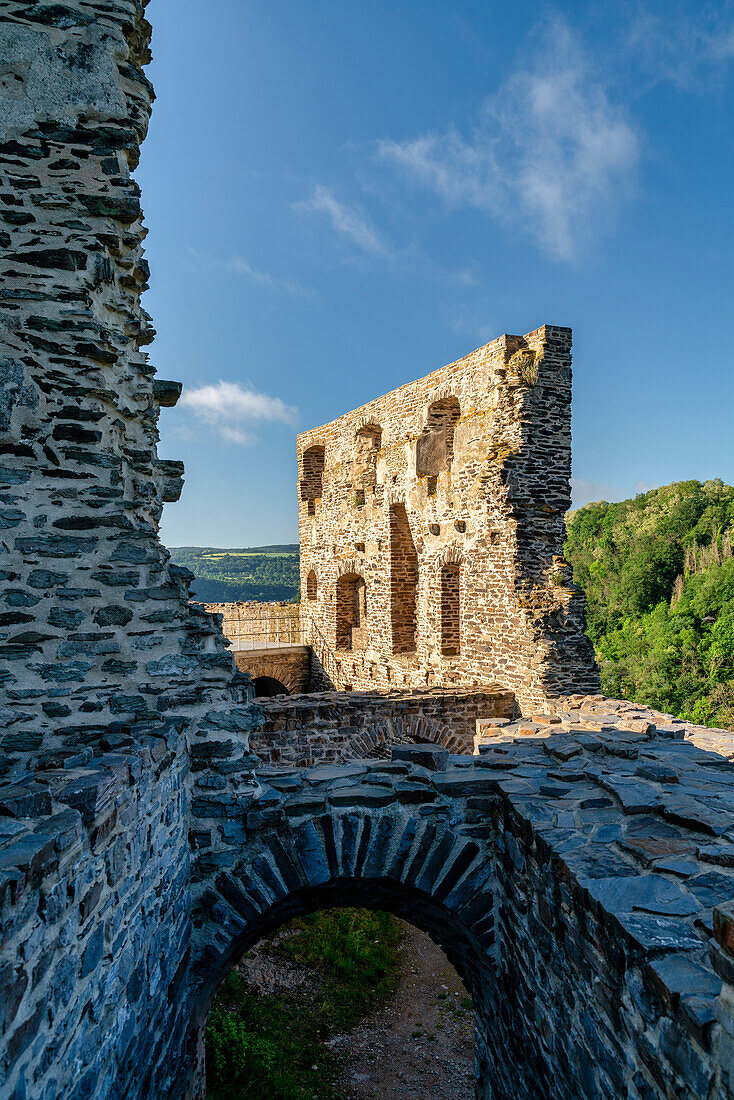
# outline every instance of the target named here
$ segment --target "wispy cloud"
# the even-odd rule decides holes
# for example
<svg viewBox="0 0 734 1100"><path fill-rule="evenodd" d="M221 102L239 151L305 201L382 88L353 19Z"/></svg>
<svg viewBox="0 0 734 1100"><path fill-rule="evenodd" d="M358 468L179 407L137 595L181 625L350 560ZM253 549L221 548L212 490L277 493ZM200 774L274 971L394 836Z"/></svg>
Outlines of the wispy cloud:
<svg viewBox="0 0 734 1100"><path fill-rule="evenodd" d="M290 277L279 277L253 267L243 256L235 255L230 259L222 262L217 265L235 274L246 278L260 285L276 291L283 291L294 297L312 298L312 293Z"/></svg>
<svg viewBox="0 0 734 1100"><path fill-rule="evenodd" d="M552 255L563 260L572 260L596 229L596 223L631 186L640 151L640 137L621 105L615 104L568 25L558 17L537 27L533 43L522 56L522 64L484 104L477 125L468 137L457 131L428 134L403 142L385 140L379 143L379 155L454 207L470 206L511 224L518 224Z"/></svg>
<svg viewBox="0 0 734 1100"><path fill-rule="evenodd" d="M685 90L707 88L723 64L734 60L734 12L731 2L718 4L713 8L702 5L693 13L667 4L662 10L656 11L647 4L640 7L630 19L625 47L646 80L652 83L669 82Z"/></svg>
<svg viewBox="0 0 734 1100"><path fill-rule="evenodd" d="M619 501L623 495L620 489L601 483L592 483L585 479L576 477L571 477L570 482L571 486L572 508L578 508L588 503L604 501Z"/></svg>
<svg viewBox="0 0 734 1100"><path fill-rule="evenodd" d="M578 508L588 503L604 501L614 502L630 498L642 493L646 493L657 486L638 477L631 487L628 482L627 487L615 487L602 483L592 483L583 478L571 477L572 508Z"/></svg>
<svg viewBox="0 0 734 1100"><path fill-rule="evenodd" d="M212 428L227 442L247 447L256 442L256 438L249 430L249 425L254 422L263 421L280 422L293 425L298 415L298 409L283 403L280 399L245 388L238 383L221 380L217 383L184 389L179 405L188 409L203 423Z"/></svg>
<svg viewBox="0 0 734 1100"><path fill-rule="evenodd" d="M332 191L317 183L309 199L293 204L294 209L316 214L322 214L327 217L336 233L343 237L366 253L376 256L388 258L393 255L393 251L387 243L373 227L366 216L355 208L336 198Z"/></svg>
<svg viewBox="0 0 734 1100"><path fill-rule="evenodd" d="M500 333L497 326L492 323L488 310L480 305L473 303L468 305L459 305L450 310L446 310L447 319L451 330L461 337L465 337L473 341L481 341L481 344L488 343Z"/></svg>

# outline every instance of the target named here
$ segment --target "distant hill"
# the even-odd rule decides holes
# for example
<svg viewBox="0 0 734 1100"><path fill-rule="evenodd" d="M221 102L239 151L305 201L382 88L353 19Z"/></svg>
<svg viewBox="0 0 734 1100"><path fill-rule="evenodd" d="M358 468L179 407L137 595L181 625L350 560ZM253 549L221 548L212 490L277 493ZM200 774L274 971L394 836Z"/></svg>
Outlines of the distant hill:
<svg viewBox="0 0 734 1100"><path fill-rule="evenodd" d="M203 602L229 602L241 600L266 601L294 601L299 599L299 561L297 544L278 544L251 548L226 549L211 547L188 547L170 548L171 557L175 563L189 568L196 578L191 587L191 596Z"/></svg>
<svg viewBox="0 0 734 1100"><path fill-rule="evenodd" d="M589 634L595 646L605 694L635 700L701 723L734 728L734 488L717 480L676 482L622 502L589 504L568 515L565 554L573 569L574 579L586 592Z"/></svg>

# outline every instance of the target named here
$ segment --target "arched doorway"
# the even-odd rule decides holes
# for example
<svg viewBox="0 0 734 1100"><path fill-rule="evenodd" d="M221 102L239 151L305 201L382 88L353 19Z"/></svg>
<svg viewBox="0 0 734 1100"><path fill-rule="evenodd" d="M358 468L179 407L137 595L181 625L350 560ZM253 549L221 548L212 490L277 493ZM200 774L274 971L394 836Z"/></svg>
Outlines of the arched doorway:
<svg viewBox="0 0 734 1100"><path fill-rule="evenodd" d="M278 680L269 676L257 676L253 682L254 684L255 696L259 698L268 698L280 695L286 695L290 694L287 688Z"/></svg>
<svg viewBox="0 0 734 1100"><path fill-rule="evenodd" d="M201 978L196 1024L203 1056L204 1029L214 997L229 972L246 951L291 919L323 910L348 906L387 911L428 934L448 958L472 997L475 1015L475 1071L489 1082L488 1065L495 1042L489 1037L500 1012L497 962L493 950L495 905L491 861L486 861L478 843L456 834L446 821L431 821L414 807L404 806L400 812L346 809L295 821L285 830L270 828L251 836L251 841L241 847L232 869L215 871L206 889L207 918L200 928L207 944L195 969ZM365 797L378 799L380 790L371 786Z"/></svg>

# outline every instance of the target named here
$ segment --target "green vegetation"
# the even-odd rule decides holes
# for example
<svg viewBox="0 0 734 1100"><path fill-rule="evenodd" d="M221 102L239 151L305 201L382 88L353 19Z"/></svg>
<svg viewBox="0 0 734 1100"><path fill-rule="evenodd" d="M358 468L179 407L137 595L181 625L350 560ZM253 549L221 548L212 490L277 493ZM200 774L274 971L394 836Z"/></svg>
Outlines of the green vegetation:
<svg viewBox="0 0 734 1100"><path fill-rule="evenodd" d="M674 483L620 503L599 503L587 505L568 516L566 556L573 568L574 580L586 591L589 634L597 651L604 694L642 702L698 723L734 728L734 559L732 555L734 516L734 489L717 479L703 483L696 481Z"/></svg>
<svg viewBox="0 0 734 1100"><path fill-rule="evenodd" d="M299 597L298 545L285 544L241 549L224 549L208 547L183 547L170 549L173 562L192 570L196 579L191 586L192 597L203 602L260 601L296 601Z"/></svg>
<svg viewBox="0 0 734 1100"><path fill-rule="evenodd" d="M364 1017L379 1007L394 993L398 982L400 929L394 917L388 913L358 909L337 909L294 920L270 952L316 971L318 989L308 997L259 995L249 990L239 972L231 971L211 1012L206 1038L208 1100L339 1100L332 1086L339 1067L338 1059L323 1042L330 1036L350 1030Z"/></svg>

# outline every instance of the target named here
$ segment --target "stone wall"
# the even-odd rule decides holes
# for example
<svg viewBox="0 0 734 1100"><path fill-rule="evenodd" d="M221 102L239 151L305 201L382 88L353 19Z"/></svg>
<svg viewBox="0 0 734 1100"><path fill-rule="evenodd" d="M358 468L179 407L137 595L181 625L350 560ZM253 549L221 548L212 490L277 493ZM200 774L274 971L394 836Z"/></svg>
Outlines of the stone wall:
<svg viewBox="0 0 734 1100"><path fill-rule="evenodd" d="M310 690L311 653L307 646L288 646L278 648L258 650L241 650L235 653L235 662L238 669L249 676L254 681L262 678L271 679L278 682L288 694L299 694ZM263 693L255 682L254 687L257 698Z"/></svg>
<svg viewBox="0 0 734 1100"><path fill-rule="evenodd" d="M302 640L301 631L300 604L291 602L232 601L234 602L202 604L206 612L221 617L221 628L236 650L240 647L261 648L269 644L299 644Z"/></svg>
<svg viewBox="0 0 734 1100"><path fill-rule="evenodd" d="M234 701L234 665L213 619L187 603L188 573L172 565L156 534L164 500L176 500L182 486L182 464L156 458L158 407L175 404L181 385L157 380L145 350L154 333L139 298L147 283L139 189L131 176L147 126L153 90L141 71L148 57L149 28L138 0L80 2L62 7L4 3L0 31L3 56L11 59L0 113L0 170L5 191L0 218L0 315L3 335L0 350L0 514L3 576L0 667L7 698L0 744L6 774L23 770L51 754L99 744L112 724L118 730L163 722L168 714L186 714L197 721L212 705Z"/></svg>
<svg viewBox="0 0 734 1100"><path fill-rule="evenodd" d="M429 745L395 746L390 760L353 759L339 766L301 770L288 766L262 766L256 772L264 788L259 804L239 825L232 820L209 869L202 905L208 947L196 963L210 997L236 957L287 918L326 906L359 904L389 909L425 930L441 945L471 990L476 1012L477 1100L618 1100L729 1100L734 1090L734 912L733 737L719 730L699 745L697 731L680 722L654 722L644 708L598 700L567 700L561 712L531 725L521 721L472 759Z"/></svg>
<svg viewBox="0 0 734 1100"><path fill-rule="evenodd" d="M170 723L153 734L140 734L120 752L93 757L90 748L79 748L75 757L37 774L34 783L0 787L0 1095L48 1100L126 1096L143 1099L181 1096L181 1084L195 1069L196 1047L190 1038L191 1008L186 984L191 913L190 876L184 779L188 764L178 723Z"/></svg>
<svg viewBox="0 0 734 1100"><path fill-rule="evenodd" d="M361 757L385 756L395 743L432 742L458 753L472 753L478 720L511 718L516 707L512 692L497 690L432 690L399 693L362 692L311 694L259 701L264 717L263 725L251 737L251 748L263 763L308 767Z"/></svg>
<svg viewBox="0 0 734 1100"><path fill-rule="evenodd" d="M514 691L523 708L538 706L555 696L598 689L592 649L585 635L583 599L562 559L565 513L570 504L571 332L566 328L545 326L524 336L504 336L460 360L299 437L299 540L305 630L325 668L324 649L332 655L329 675L335 686L368 689L499 683ZM365 619L356 634L351 630L351 609L362 598Z"/></svg>
<svg viewBox="0 0 734 1100"><path fill-rule="evenodd" d="M0 878L2 959L0 1093L21 1097L167 1096L186 1074L189 935L198 888L189 871L187 805L190 763L227 751L230 781L243 793L253 785L246 735L257 719L247 679L237 672L215 619L188 603L188 573L172 565L157 536L162 505L180 494L183 466L156 456L158 408L175 404L181 384L157 379L145 349L155 335L140 301L148 276L138 187L132 177L148 122L153 91L144 74L150 30L141 0L68 0L63 5L5 0L0 6L0 453L0 822Z"/></svg>

